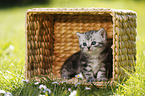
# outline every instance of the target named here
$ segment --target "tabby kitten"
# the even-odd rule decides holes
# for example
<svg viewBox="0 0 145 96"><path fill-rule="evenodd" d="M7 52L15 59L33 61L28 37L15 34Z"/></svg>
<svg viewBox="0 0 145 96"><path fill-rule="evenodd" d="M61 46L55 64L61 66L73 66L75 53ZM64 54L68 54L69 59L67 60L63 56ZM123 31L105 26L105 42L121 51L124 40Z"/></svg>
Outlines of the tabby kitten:
<svg viewBox="0 0 145 96"><path fill-rule="evenodd" d="M98 31L94 30L86 32L87 33L77 33L77 36L79 40L80 49L81 49L80 51L74 54L67 59L63 65L61 69L61 77L64 79L69 79L80 73L82 73L88 82L96 81L105 81L109 79L106 77L107 71L106 65L108 61L107 62L108 54L107 41L107 37L106 32L104 28L102 28Z"/></svg>

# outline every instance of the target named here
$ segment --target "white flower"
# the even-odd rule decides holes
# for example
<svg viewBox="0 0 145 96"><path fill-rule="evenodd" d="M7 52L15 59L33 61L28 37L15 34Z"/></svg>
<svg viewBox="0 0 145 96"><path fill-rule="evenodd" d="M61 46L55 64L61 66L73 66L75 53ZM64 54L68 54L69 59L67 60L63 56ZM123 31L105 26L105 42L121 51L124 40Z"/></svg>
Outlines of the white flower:
<svg viewBox="0 0 145 96"><path fill-rule="evenodd" d="M33 83L36 85L37 85L40 83L38 82Z"/></svg>
<svg viewBox="0 0 145 96"><path fill-rule="evenodd" d="M6 92L4 90L0 90L0 94L5 94Z"/></svg>
<svg viewBox="0 0 145 96"><path fill-rule="evenodd" d="M46 85L40 85L39 88L43 93L48 92L50 93L48 94L51 94L51 90L46 87Z"/></svg>
<svg viewBox="0 0 145 96"><path fill-rule="evenodd" d="M47 89L46 85L40 85L39 88L41 90L46 90Z"/></svg>
<svg viewBox="0 0 145 96"><path fill-rule="evenodd" d="M71 88L68 88L68 91L71 91Z"/></svg>
<svg viewBox="0 0 145 96"><path fill-rule="evenodd" d="M52 82L52 84L58 84L59 86L59 83L57 82Z"/></svg>
<svg viewBox="0 0 145 96"><path fill-rule="evenodd" d="M41 96L46 96L44 95L38 95Z"/></svg>
<svg viewBox="0 0 145 96"><path fill-rule="evenodd" d="M30 81L28 80L24 80L23 78L22 82L24 83L28 83Z"/></svg>
<svg viewBox="0 0 145 96"><path fill-rule="evenodd" d="M45 91L46 93L46 91L50 93L48 94L51 94L51 90L47 88Z"/></svg>
<svg viewBox="0 0 145 96"><path fill-rule="evenodd" d="M85 86L85 90L90 90L92 88L86 87Z"/></svg>
<svg viewBox="0 0 145 96"><path fill-rule="evenodd" d="M16 48L12 45L9 45L9 47L12 51L13 50Z"/></svg>
<svg viewBox="0 0 145 96"><path fill-rule="evenodd" d="M6 92L4 96L13 96L10 92Z"/></svg>
<svg viewBox="0 0 145 96"><path fill-rule="evenodd" d="M79 78L84 79L83 75L81 74L83 73L79 73L79 74L74 76L77 78Z"/></svg>
<svg viewBox="0 0 145 96"><path fill-rule="evenodd" d="M76 96L77 91L75 90L71 92L69 96Z"/></svg>
<svg viewBox="0 0 145 96"><path fill-rule="evenodd" d="M15 64L11 63L12 66L15 66L13 65Z"/></svg>

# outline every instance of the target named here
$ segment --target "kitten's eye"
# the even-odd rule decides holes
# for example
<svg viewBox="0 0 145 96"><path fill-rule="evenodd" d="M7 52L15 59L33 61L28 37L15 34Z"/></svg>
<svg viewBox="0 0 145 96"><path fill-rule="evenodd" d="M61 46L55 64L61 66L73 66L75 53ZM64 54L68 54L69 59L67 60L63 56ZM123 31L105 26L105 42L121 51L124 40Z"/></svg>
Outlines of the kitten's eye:
<svg viewBox="0 0 145 96"><path fill-rule="evenodd" d="M98 42L98 44L94 46L96 47L100 47L100 48L105 46L105 44L104 43Z"/></svg>
<svg viewBox="0 0 145 96"><path fill-rule="evenodd" d="M83 43L83 46L87 46L87 44L85 43Z"/></svg>
<svg viewBox="0 0 145 96"><path fill-rule="evenodd" d="M94 41L90 44L93 45L97 44L96 43L96 41Z"/></svg>

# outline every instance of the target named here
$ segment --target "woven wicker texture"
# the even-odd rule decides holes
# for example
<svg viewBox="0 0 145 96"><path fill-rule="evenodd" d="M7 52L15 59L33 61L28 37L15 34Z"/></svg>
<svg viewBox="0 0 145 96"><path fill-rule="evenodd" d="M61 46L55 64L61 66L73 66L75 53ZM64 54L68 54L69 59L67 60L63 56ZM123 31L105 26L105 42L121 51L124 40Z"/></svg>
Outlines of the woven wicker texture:
<svg viewBox="0 0 145 96"><path fill-rule="evenodd" d="M132 13L124 14L120 12L116 12L115 14L114 12L113 21L114 22L113 25L114 30L113 33L113 45L114 43L113 47L114 51L113 52L113 56L114 60L113 58L114 70L114 75L113 75L115 80L120 80L124 78L126 74L125 73L123 69L121 68L123 68L127 71L131 72L134 71L134 67L135 61L134 63L136 52L136 42L135 44L136 38L136 32L137 34L136 27L136 15Z"/></svg>
<svg viewBox="0 0 145 96"><path fill-rule="evenodd" d="M122 68L126 69L127 70L132 71L134 67L134 61L136 53L136 13L132 11L124 10L103 9L93 8L86 8L72 9L74 8L68 9L70 8L66 9L60 8L62 9L56 9L58 8L52 9L48 8L48 9L39 8L37 9L29 9L26 14L26 42L27 40L26 47L26 74L27 78L38 75L44 75L52 73L54 74L52 75L58 78L60 77L60 70L62 65L67 58L71 55L79 50L79 46L78 41L76 34L76 32L81 32L81 33L92 30L100 30L98 29L103 28L106 30L108 39L109 40L113 41L113 47L112 45L113 53L113 71L112 69L113 75L113 80L119 80L123 78L123 77L127 75L124 73Z"/></svg>
<svg viewBox="0 0 145 96"><path fill-rule="evenodd" d="M54 28L50 25L51 19L50 21L49 17L50 16L46 17L42 14L40 14L38 15L29 13L27 19L27 37L27 55L26 60L27 58L27 64L26 66L28 73L27 72L28 77L32 77L30 76L35 75L48 74L51 70L51 66L53 58L52 53L53 55L53 33L51 32L53 29Z"/></svg>

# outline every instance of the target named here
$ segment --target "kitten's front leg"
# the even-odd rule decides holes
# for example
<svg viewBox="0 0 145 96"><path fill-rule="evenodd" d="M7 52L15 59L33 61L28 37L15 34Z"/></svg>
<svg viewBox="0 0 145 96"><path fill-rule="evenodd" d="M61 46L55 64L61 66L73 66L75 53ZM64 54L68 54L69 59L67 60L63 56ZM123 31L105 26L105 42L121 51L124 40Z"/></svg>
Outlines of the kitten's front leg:
<svg viewBox="0 0 145 96"><path fill-rule="evenodd" d="M72 73L66 70L68 69L63 68L61 71L61 78L64 79L70 79L70 74Z"/></svg>
<svg viewBox="0 0 145 96"><path fill-rule="evenodd" d="M83 68L83 74L84 74L87 81L87 82L91 82L95 81L94 75L92 70L91 66L88 65L87 67Z"/></svg>
<svg viewBox="0 0 145 96"><path fill-rule="evenodd" d="M86 78L87 82L91 82L95 81L95 79L92 73L93 72L88 72L84 73L84 74Z"/></svg>
<svg viewBox="0 0 145 96"><path fill-rule="evenodd" d="M97 74L97 81L107 81L109 79L107 78L106 77L106 71L105 64L103 62L102 65L99 70Z"/></svg>

